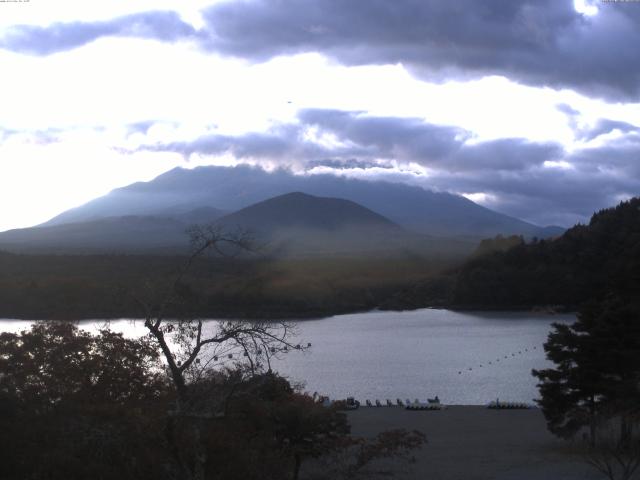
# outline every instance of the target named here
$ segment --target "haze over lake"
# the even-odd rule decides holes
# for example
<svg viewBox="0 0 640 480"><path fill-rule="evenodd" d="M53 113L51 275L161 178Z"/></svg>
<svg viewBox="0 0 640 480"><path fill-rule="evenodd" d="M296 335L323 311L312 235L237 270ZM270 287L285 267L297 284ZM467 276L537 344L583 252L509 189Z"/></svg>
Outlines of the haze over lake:
<svg viewBox="0 0 640 480"><path fill-rule="evenodd" d="M315 320L307 320L297 323L298 337L294 342L312 342L312 348L306 352L295 351L273 363L273 368L294 381L306 381L305 390L340 398L353 395L364 403L365 399L424 399L437 395L446 404L484 404L496 398L505 400L530 402L538 396L535 379L531 375L531 369L548 366L542 346L553 322L570 323L575 320L575 315L549 315L533 313L495 312L456 312L448 310L423 309L403 312L371 312L336 316ZM111 328L132 335L145 333L142 321L118 320L111 322ZM2 331L17 331L28 325L24 321L0 320ZM82 322L83 328L90 329L103 325L104 321Z"/></svg>

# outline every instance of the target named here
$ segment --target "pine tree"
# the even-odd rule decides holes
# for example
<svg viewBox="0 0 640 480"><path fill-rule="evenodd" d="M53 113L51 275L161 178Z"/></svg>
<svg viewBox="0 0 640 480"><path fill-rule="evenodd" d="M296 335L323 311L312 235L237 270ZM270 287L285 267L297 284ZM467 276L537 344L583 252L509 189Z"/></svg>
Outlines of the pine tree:
<svg viewBox="0 0 640 480"><path fill-rule="evenodd" d="M640 316L637 308L631 302L610 295L606 300L600 303L591 303L582 308L575 323L571 325L554 324L554 331L550 334L545 346L548 359L555 363L555 368L543 370L534 370L532 374L540 380L539 387L541 398L538 402L546 418L549 430L558 436L569 438L585 427L589 427L591 442L595 442L596 423L607 411L607 418L619 417L621 422L621 442L629 433L629 420L640 406Z"/></svg>

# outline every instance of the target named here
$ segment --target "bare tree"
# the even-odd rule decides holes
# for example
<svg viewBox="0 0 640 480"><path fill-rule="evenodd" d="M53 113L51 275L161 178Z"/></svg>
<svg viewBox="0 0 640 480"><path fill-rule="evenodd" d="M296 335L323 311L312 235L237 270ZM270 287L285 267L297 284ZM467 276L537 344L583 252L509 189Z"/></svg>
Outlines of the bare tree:
<svg viewBox="0 0 640 480"><path fill-rule="evenodd" d="M176 393L175 409L170 414L167 430L169 443L184 477L199 480L205 478L206 451L203 444L202 434L205 422L222 414L221 407L225 402L224 396L206 395L207 401L202 401L202 390L196 387L202 379L210 380L214 371L231 366L250 375L271 370L271 359L293 350L304 350L309 347L291 342L295 332L293 325L285 322L257 321L238 321L232 320L205 322L200 318L167 318L168 312L176 312L181 302L181 286L198 260L211 253L221 257L236 257L243 254L256 252L250 235L246 231L227 232L217 226L197 226L190 229L192 251L164 292L156 298L156 302L134 298L145 313L144 325L161 350ZM177 429L189 431L187 445L178 438Z"/></svg>

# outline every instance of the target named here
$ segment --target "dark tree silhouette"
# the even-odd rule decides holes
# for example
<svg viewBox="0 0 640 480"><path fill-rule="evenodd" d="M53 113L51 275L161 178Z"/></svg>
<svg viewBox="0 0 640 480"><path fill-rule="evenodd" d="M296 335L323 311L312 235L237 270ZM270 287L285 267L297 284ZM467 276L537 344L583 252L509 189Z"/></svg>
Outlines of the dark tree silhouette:
<svg viewBox="0 0 640 480"><path fill-rule="evenodd" d="M18 334L0 333L0 449L3 459L0 463L0 478L12 479L27 478L101 478L107 480L124 480L153 477L162 478L163 468L162 436L154 419L160 411L167 388L156 348L147 339L131 340L105 329L93 336L69 323L41 322Z"/></svg>
<svg viewBox="0 0 640 480"><path fill-rule="evenodd" d="M538 378L541 398L538 402L543 409L550 431L562 437L573 437L582 427L589 426L592 446L596 441L596 427L604 415L607 420L615 418L620 420L620 440L623 444L630 435L631 420L639 411L640 397L640 313L631 301L615 296L609 296L605 301L586 305L579 312L577 321L571 326L556 324L545 346L548 358L556 364L555 368L543 370L534 370L532 374Z"/></svg>
<svg viewBox="0 0 640 480"><path fill-rule="evenodd" d="M205 322L200 318L191 318L189 304L189 289L185 282L186 276L200 258L210 253L225 257L233 257L255 251L250 235L246 231L228 232L215 226L194 226L190 231L192 252L164 293L152 295L160 300L154 303L135 297L144 312L144 324L163 355L176 393L175 407L171 414L167 428L169 444L185 478L204 479L207 463L207 453L204 436L207 421L224 414L220 403L202 401L202 391L196 387L201 379L207 379L215 369L231 363L237 366L244 365L252 375L271 370L271 357L294 350L305 350L304 345L292 343L293 326L285 322L253 321L235 321ZM168 311L175 312L182 310L186 318L165 318ZM177 430L189 432L189 442L179 441Z"/></svg>

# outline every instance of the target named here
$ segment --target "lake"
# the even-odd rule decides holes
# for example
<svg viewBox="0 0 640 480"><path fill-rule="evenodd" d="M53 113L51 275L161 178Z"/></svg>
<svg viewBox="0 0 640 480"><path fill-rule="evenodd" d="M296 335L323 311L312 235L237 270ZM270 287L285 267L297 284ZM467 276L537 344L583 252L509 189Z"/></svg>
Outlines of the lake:
<svg viewBox="0 0 640 480"><path fill-rule="evenodd" d="M295 351L272 363L273 368L294 381L306 381L305 390L339 398L354 396L363 403L365 399L424 399L437 395L446 404L484 404L494 399L529 402L538 397L535 378L531 376L531 369L549 366L542 348L553 322L570 323L575 320L575 315L548 315L536 313L490 312L458 312L434 309L424 309L407 312L372 312L342 315L315 320L305 320L298 323L298 338L295 343L312 342L312 348L306 352ZM142 321L118 320L110 322L112 328L131 336L145 333ZM0 331L16 331L25 327L26 321L0 320ZM105 323L99 322L82 322L82 328L92 329Z"/></svg>

